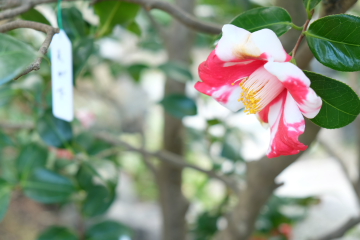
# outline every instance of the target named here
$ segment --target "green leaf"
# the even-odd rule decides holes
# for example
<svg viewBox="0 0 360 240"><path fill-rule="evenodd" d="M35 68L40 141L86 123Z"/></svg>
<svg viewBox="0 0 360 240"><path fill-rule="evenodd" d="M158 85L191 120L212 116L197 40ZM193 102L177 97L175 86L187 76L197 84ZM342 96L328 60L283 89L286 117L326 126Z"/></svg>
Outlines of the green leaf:
<svg viewBox="0 0 360 240"><path fill-rule="evenodd" d="M166 111L170 114L177 118L183 118L181 117L196 115L197 113L197 107L195 102L191 99L184 95L180 94L172 94L174 95L169 95L167 96L160 102L163 106Z"/></svg>
<svg viewBox="0 0 360 240"><path fill-rule="evenodd" d="M192 81L193 77L191 73L187 67L179 63L173 62L167 62L167 63L160 65L159 68L161 70L170 78L180 82Z"/></svg>
<svg viewBox="0 0 360 240"><path fill-rule="evenodd" d="M244 160L243 159L240 154L241 139L239 138L239 134L237 130L235 128L234 130L230 129L230 130L226 132L223 142L221 154L219 154L223 157L235 162L235 161L242 160Z"/></svg>
<svg viewBox="0 0 360 240"><path fill-rule="evenodd" d="M0 221L2 221L6 214L8 210L10 203L11 199L12 187L8 182L2 179L0 179Z"/></svg>
<svg viewBox="0 0 360 240"><path fill-rule="evenodd" d="M17 170L18 170L20 175L20 179L24 180L24 179L28 178L29 174L35 169L41 167L45 167L47 160L48 153L47 149L45 149L34 143L30 143L23 148L16 162Z"/></svg>
<svg viewBox="0 0 360 240"><path fill-rule="evenodd" d="M309 12L315 8L321 1L322 0L303 0L305 6L307 11Z"/></svg>
<svg viewBox="0 0 360 240"><path fill-rule="evenodd" d="M308 44L311 50L318 61L326 66L339 71L356 71L360 70L360 32L356 30L360 25L360 17L343 14L338 15L333 15L318 19L310 25L309 30L305 32Z"/></svg>
<svg viewBox="0 0 360 240"><path fill-rule="evenodd" d="M275 32L278 37L282 35L292 28L292 21L291 17L288 12L284 9L279 7L260 7L246 11L238 16L230 23L234 25L245 29L251 32L254 32L265 28L270 29Z"/></svg>
<svg viewBox="0 0 360 240"><path fill-rule="evenodd" d="M0 70L1 68L0 75L0 85L4 84L17 76L21 73L28 67L30 66L32 62L37 58L37 54L31 47L24 43L8 35L2 34L0 32Z"/></svg>
<svg viewBox="0 0 360 240"><path fill-rule="evenodd" d="M64 30L71 41L72 42L76 41L75 40L84 38L85 35L86 37L86 29L87 27L85 22L83 19L82 13L75 7L70 7L72 8L63 8L62 11L63 26Z"/></svg>
<svg viewBox="0 0 360 240"><path fill-rule="evenodd" d="M24 191L27 196L39 202L44 203L55 203L62 202L66 201L75 190L75 187L71 180L66 177L49 170L41 168L37 168L33 173L33 175L26 181L23 184Z"/></svg>
<svg viewBox="0 0 360 240"><path fill-rule="evenodd" d="M41 233L37 239L38 240L79 240L79 238L77 236L77 235L67 228L59 226L51 226L43 232Z"/></svg>
<svg viewBox="0 0 360 240"><path fill-rule="evenodd" d="M47 110L37 122L36 127L36 129L43 141L47 144L51 146L58 147L62 147L68 143L73 137L73 135L72 128L70 123L60 119L54 117L51 110Z"/></svg>
<svg viewBox="0 0 360 240"><path fill-rule="evenodd" d="M78 41L74 44L73 55L73 67L74 81L75 81L82 71L92 53L93 53L94 49L94 39L90 38L82 38L82 39Z"/></svg>
<svg viewBox="0 0 360 240"><path fill-rule="evenodd" d="M222 121L218 119L214 118L215 119L211 119L207 120L207 124L210 126L212 126L217 125L222 123Z"/></svg>
<svg viewBox="0 0 360 240"><path fill-rule="evenodd" d="M13 146L15 145L13 140L6 134L4 132L0 131L0 146Z"/></svg>
<svg viewBox="0 0 360 240"><path fill-rule="evenodd" d="M114 27L118 24L127 26L125 25L131 24L136 16L140 8L138 4L129 3L121 1L109 1L105 2L99 2L94 5L95 12L99 16L100 20L100 24L99 29L97 35L98 37L102 37L111 33Z"/></svg>
<svg viewBox="0 0 360 240"><path fill-rule="evenodd" d="M142 31L139 25L136 21L134 21L130 23L127 27L128 30L133 33L140 37L142 33Z"/></svg>
<svg viewBox="0 0 360 240"><path fill-rule="evenodd" d="M105 187L100 185L98 185L88 189L88 194L82 206L82 213L87 217L91 217L98 216L105 213L108 210L112 203L115 198L115 189L111 191Z"/></svg>
<svg viewBox="0 0 360 240"><path fill-rule="evenodd" d="M138 81L139 83L141 75L142 71L149 68L149 66L144 64L134 64L130 66L127 69L129 73L137 83Z"/></svg>
<svg viewBox="0 0 360 240"><path fill-rule="evenodd" d="M32 21L41 23L52 26L51 25L50 22L38 11L35 9L33 8L28 11L20 15L21 18L28 21Z"/></svg>
<svg viewBox="0 0 360 240"><path fill-rule="evenodd" d="M319 113L315 118L311 119L314 123L322 127L330 129L339 128L343 127L351 123L357 117L360 112L360 103L359 96L347 85L341 82L331 78L315 73L307 71L303 71L311 81L311 88L322 98L323 102L322 108Z"/></svg>
<svg viewBox="0 0 360 240"><path fill-rule="evenodd" d="M16 93L17 90L14 90L11 86L5 85L1 86L0 87L0 107L2 107L6 105L15 97Z"/></svg>
<svg viewBox="0 0 360 240"><path fill-rule="evenodd" d="M122 236L126 236L131 237L132 233L130 229L119 223L114 221L104 221L93 226L86 232L87 240L117 240L121 239Z"/></svg>
<svg viewBox="0 0 360 240"><path fill-rule="evenodd" d="M72 147L73 147L75 151L82 152L85 150L88 154L92 156L97 154L102 151L112 147L112 145L106 142L96 138L91 134L87 132L82 132L82 133L78 135L73 139L72 143Z"/></svg>

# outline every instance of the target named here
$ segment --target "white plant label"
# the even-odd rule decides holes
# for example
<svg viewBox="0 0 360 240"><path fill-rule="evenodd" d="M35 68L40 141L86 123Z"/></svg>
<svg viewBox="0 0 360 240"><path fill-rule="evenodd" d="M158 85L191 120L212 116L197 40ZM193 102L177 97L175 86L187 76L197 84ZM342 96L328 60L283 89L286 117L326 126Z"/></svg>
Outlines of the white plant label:
<svg viewBox="0 0 360 240"><path fill-rule="evenodd" d="M74 119L73 80L73 69L72 50L72 46L71 42L64 31L60 29L60 33L54 35L51 45L51 59L52 67L51 65L52 79L52 90L53 112L54 116L60 119L70 122Z"/></svg>

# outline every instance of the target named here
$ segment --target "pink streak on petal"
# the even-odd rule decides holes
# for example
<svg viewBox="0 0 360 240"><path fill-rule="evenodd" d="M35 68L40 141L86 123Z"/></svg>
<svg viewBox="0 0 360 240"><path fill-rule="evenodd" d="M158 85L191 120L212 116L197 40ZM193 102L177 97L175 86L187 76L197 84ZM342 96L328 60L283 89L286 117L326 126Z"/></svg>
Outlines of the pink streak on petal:
<svg viewBox="0 0 360 240"><path fill-rule="evenodd" d="M270 105L271 103L267 105L264 109L259 112L258 111L258 115L260 119L263 123L269 123L268 118L269 111Z"/></svg>
<svg viewBox="0 0 360 240"><path fill-rule="evenodd" d="M309 87L305 84L303 82L301 79L298 79L293 77L289 77L286 81L283 81L283 84L285 88L289 91L295 100L298 104L302 104L306 101L306 97L309 91Z"/></svg>
<svg viewBox="0 0 360 240"><path fill-rule="evenodd" d="M285 81L283 83L284 87L289 91L294 99L297 103L301 111L306 117L311 118L315 117L319 112L322 106L322 102L321 98L317 96L315 92L300 79L291 77L290 77Z"/></svg>
<svg viewBox="0 0 360 240"><path fill-rule="evenodd" d="M305 150L309 147L298 141L298 137L304 133L305 126L305 122L294 100L288 92L285 89L273 102L269 104L269 113L268 115L271 126L271 141L267 156L270 158L278 157L282 155L290 155L297 154L301 151ZM272 119L270 121L270 114L272 114Z"/></svg>
<svg viewBox="0 0 360 240"><path fill-rule="evenodd" d="M265 69L266 69L280 80L293 97L297 103L304 116L308 118L314 118L318 114L320 110L322 105L322 101L310 87L311 82L301 69L300 69L295 65L291 63L287 62L283 63L269 62L264 65Z"/></svg>
<svg viewBox="0 0 360 240"><path fill-rule="evenodd" d="M285 62L290 62L292 60L292 56L291 56L288 54L287 54ZM285 50L284 49L284 51L285 51Z"/></svg>
<svg viewBox="0 0 360 240"><path fill-rule="evenodd" d="M260 60L255 60L251 62L249 62L249 59L235 61L239 64L235 64L233 61L234 64L228 65L225 64L229 62L225 62L218 58L218 57L213 50L205 62L201 63L199 67L199 75L202 81L208 85L209 87L213 87L218 88L225 85L230 85L233 83L238 84L240 83L239 79L246 77L253 73L257 69L262 66L267 62ZM250 63L245 64L241 64L241 62L248 62Z"/></svg>

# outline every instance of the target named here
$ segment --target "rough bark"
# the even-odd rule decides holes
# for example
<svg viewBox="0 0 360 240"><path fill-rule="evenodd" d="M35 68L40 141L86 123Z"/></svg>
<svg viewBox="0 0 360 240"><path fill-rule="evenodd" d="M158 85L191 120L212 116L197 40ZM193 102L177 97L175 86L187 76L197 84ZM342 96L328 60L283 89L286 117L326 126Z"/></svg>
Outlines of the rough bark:
<svg viewBox="0 0 360 240"><path fill-rule="evenodd" d="M163 218L163 240L185 240L187 232L185 217L189 204L182 192L182 169L168 163L164 162L160 166L158 179L160 194L160 200ZM194 37L194 33L180 23L175 21L171 27L169 36L165 42L169 61L181 62L186 64L190 64L190 53ZM173 117L164 112L164 133L163 137L165 150L183 156L184 140L184 127L181 120ZM176 93L185 93L185 85L173 79L166 79L165 95ZM192 14L194 6L194 0L176 0L176 4L187 12Z"/></svg>

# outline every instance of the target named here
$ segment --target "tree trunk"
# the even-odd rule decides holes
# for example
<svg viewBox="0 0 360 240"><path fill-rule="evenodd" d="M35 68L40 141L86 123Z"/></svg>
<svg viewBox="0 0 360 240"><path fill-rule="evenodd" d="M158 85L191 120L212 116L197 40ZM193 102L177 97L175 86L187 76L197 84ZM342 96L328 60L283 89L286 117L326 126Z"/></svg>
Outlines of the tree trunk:
<svg viewBox="0 0 360 240"><path fill-rule="evenodd" d="M159 171L158 181L160 193L160 201L162 210L163 222L163 231L162 240L185 240L187 231L185 217L189 204L182 192L182 169L162 161ZM169 61L179 62L190 65L190 54L194 38L194 33L175 20L171 27L170 32L165 42ZM164 112L164 133L163 138L165 150L172 152L183 157L184 139L184 127L181 119L178 119ZM167 78L165 88L165 95L169 95L175 93L185 94L185 84L169 78ZM192 13L194 8L194 0L175 0L176 4L187 12Z"/></svg>

